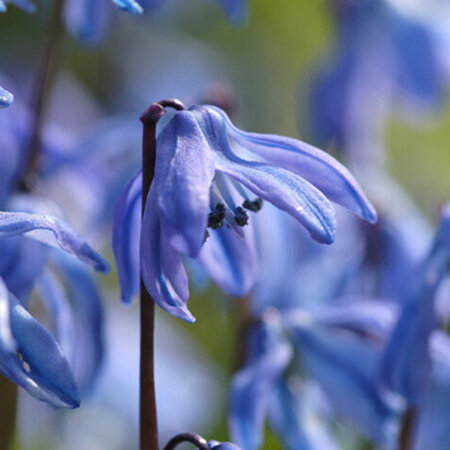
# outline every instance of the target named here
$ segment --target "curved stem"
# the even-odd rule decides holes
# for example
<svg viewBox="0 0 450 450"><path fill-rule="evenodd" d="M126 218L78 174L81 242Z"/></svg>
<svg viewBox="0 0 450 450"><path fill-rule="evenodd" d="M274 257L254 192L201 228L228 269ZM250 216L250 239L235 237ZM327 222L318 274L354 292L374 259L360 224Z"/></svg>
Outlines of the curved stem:
<svg viewBox="0 0 450 450"><path fill-rule="evenodd" d="M187 433L182 433L174 437L168 442L164 448L164 450L171 450L175 449L178 445L182 443L187 442L191 443L196 446L198 450L208 450L209 447L207 442L204 438L197 434Z"/></svg>
<svg viewBox="0 0 450 450"><path fill-rule="evenodd" d="M65 0L55 0L53 6L48 22L46 34L46 40L33 87L33 97L30 103L30 108L33 115L31 127L27 159L25 167L25 171L19 183L19 189L27 192L31 191L36 180L39 169L40 161L41 134L44 121L44 117L50 90L51 82L55 74L57 65L56 63L60 45L63 34L62 12Z"/></svg>

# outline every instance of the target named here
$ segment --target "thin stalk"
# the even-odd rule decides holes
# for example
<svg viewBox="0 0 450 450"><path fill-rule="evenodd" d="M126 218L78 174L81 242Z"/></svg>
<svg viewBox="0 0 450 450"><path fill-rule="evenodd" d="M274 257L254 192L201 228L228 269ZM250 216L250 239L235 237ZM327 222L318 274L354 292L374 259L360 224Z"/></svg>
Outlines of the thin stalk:
<svg viewBox="0 0 450 450"><path fill-rule="evenodd" d="M157 412L156 407L154 372L154 301L148 292L141 276L140 307L141 316L140 321L141 332L140 343L140 450L158 450ZM156 124L165 112L165 107L170 107L180 110L186 107L176 100L164 100L158 103L152 104L141 117L143 128L142 171L142 217L144 213L146 201L154 176L156 153Z"/></svg>
<svg viewBox="0 0 450 450"><path fill-rule="evenodd" d="M17 386L6 378L0 376L0 396L2 408L0 408L0 442L4 445L6 450L12 447L15 435L15 422L17 411Z"/></svg>
<svg viewBox="0 0 450 450"><path fill-rule="evenodd" d="M19 185L20 190L30 192L34 185L39 171L40 159L41 136L50 89L52 81L56 72L58 55L64 31L62 20L62 13L65 0L55 0L49 17L46 29L46 39L33 86L32 93L33 97L30 102L30 108L33 114L30 135L26 168Z"/></svg>
<svg viewBox="0 0 450 450"><path fill-rule="evenodd" d="M164 448L164 450L174 450L178 445L183 443L188 442L196 446L197 450L208 450L209 448L208 442L201 436L197 434L187 433L183 433L174 437L168 442Z"/></svg>
<svg viewBox="0 0 450 450"><path fill-rule="evenodd" d="M403 417L402 424L399 437L399 441L398 450L412 450L413 446L414 436L416 426L417 416L417 411L413 408L409 408L405 413Z"/></svg>

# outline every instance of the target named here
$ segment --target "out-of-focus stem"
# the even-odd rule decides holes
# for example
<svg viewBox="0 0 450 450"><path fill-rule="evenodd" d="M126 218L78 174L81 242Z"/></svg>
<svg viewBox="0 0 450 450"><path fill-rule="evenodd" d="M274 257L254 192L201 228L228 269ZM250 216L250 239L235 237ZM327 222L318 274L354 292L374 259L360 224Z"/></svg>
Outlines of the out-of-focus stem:
<svg viewBox="0 0 450 450"><path fill-rule="evenodd" d="M409 408L404 414L403 418L400 432L399 437L399 441L398 450L412 450L414 438L417 419L417 411L413 408Z"/></svg>
<svg viewBox="0 0 450 450"><path fill-rule="evenodd" d="M1 401L0 416L0 442L5 450L12 448L15 434L15 422L17 410L17 386L7 379L0 375L0 397Z"/></svg>
<svg viewBox="0 0 450 450"><path fill-rule="evenodd" d="M209 450L208 442L204 438L197 434L187 433L183 433L174 437L168 442L164 448L164 450L174 450L179 444L187 442L191 443L196 446L197 450Z"/></svg>
<svg viewBox="0 0 450 450"><path fill-rule="evenodd" d="M22 178L19 183L19 190L30 192L34 185L39 171L40 159L41 136L50 89L51 83L57 70L57 62L60 46L64 32L62 20L62 13L65 0L54 0L46 31L45 41L41 58L33 85L32 96L30 103L30 109L32 113L32 117L30 135L28 147L27 162Z"/></svg>

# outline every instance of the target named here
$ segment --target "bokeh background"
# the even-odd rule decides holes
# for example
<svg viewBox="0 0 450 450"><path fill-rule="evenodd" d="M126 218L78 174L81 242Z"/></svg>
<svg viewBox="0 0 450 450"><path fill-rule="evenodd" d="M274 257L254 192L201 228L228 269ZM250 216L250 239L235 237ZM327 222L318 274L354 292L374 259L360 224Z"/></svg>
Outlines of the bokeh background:
<svg viewBox="0 0 450 450"><path fill-rule="evenodd" d="M308 94L312 81L331 53L336 30L328 1L254 0L250 2L251 13L248 23L241 27L230 25L215 2L206 0L167 0L166 5L156 11L141 17L133 17L112 9L113 20L110 32L100 46L83 45L68 35L64 39L58 74L51 96L51 104L46 120L63 127L76 137L86 132L97 121L112 115L136 123L136 138L129 142L130 151L139 157L139 115L151 102L168 97L177 97L187 104L201 101L212 83L223 83L232 89L236 102L235 121L246 130L275 133L295 137L317 144L309 130ZM172 419L178 427L190 417L187 427L219 440L228 439L226 423L226 383L235 369L239 345L236 316L239 303L226 298L213 286L205 285L192 294L190 306L197 319L195 325L187 325L162 313L158 314L160 382L167 402L173 402L171 408L162 407L161 425L164 439L177 430L169 426ZM96 449L134 448L136 441L137 394L138 334L137 307L120 309L117 276L114 268L112 274L100 280L104 286L103 297L110 327L107 359L99 383L102 398L112 398L104 403L86 398L80 410L60 413L65 416L72 415L57 441L50 439L55 421L53 412L37 427L35 411L45 410L27 397L20 400L30 407L23 408L19 423L25 437L21 449L59 448ZM431 221L435 221L440 204L450 197L450 102L445 98L441 108L409 120L392 113L388 119L385 146L389 171L410 194ZM43 42L49 2L40 0L38 11L30 16L10 6L8 14L0 15L0 73L11 82L16 99L24 101L32 95L32 81ZM369 444L354 438L347 443L348 448L370 448ZM275 437L268 432L265 449L280 448ZM112 261L111 251L106 245L102 252ZM332 142L326 150L335 152Z"/></svg>

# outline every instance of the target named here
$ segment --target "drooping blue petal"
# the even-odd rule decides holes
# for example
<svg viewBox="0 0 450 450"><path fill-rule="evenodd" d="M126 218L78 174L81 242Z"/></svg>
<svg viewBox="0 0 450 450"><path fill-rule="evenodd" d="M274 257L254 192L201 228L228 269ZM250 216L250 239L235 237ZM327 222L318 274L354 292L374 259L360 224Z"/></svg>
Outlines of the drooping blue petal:
<svg viewBox="0 0 450 450"><path fill-rule="evenodd" d="M209 441L208 443L209 449L214 450L242 450L236 444L229 442L221 442L223 443L216 441Z"/></svg>
<svg viewBox="0 0 450 450"><path fill-rule="evenodd" d="M43 304L47 310L50 325L53 333L64 353L68 361L72 361L73 345L79 337L75 334L72 314L69 301L64 289L59 281L50 271L46 270L41 275L37 283L37 291Z"/></svg>
<svg viewBox="0 0 450 450"><path fill-rule="evenodd" d="M268 410L270 424L283 444L283 448L287 450L336 450L340 447L331 435L319 421L318 417L306 417L299 404L303 394L299 392L296 398L293 393L284 380L281 380L272 394Z"/></svg>
<svg viewBox="0 0 450 450"><path fill-rule="evenodd" d="M412 273L406 296L405 306L390 338L384 354L381 375L382 382L390 389L401 394L411 405L415 406L422 400L424 391L429 380L432 364L429 346L430 335L438 326L438 321L435 310L434 299L437 290L441 282L450 270L450 254L442 237L448 233L448 218L444 211L443 218L434 244L429 254L423 263Z"/></svg>
<svg viewBox="0 0 450 450"><path fill-rule="evenodd" d="M72 345L72 350L70 362L75 381L83 393L92 388L102 366L105 354L104 333L104 317L100 294L91 273L83 264L64 253L56 252L52 256L52 263L64 282L71 305L73 320L74 331L76 338Z"/></svg>
<svg viewBox="0 0 450 450"><path fill-rule="evenodd" d="M210 236L205 243L199 256L199 259L210 277L228 294L240 297L248 294L251 289L254 285L258 272L259 263L256 248L254 228L251 222L244 231L245 235L244 239L239 238L236 234L223 227L217 230L209 230Z"/></svg>
<svg viewBox="0 0 450 450"><path fill-rule="evenodd" d="M49 332L36 321L20 304L13 296L9 295L10 330L15 342L15 348L11 350L0 341L0 370L5 376L25 389L33 396L54 406L61 407L75 408L79 406L80 402L79 392L75 384L67 361L58 345Z"/></svg>
<svg viewBox="0 0 450 450"><path fill-rule="evenodd" d="M0 275L4 280L10 292L26 306L30 297L31 292L36 281L44 268L48 253L48 248L35 240L27 239L23 239L20 235L6 238L0 238L0 253L2 256L0 259Z"/></svg>
<svg viewBox="0 0 450 450"><path fill-rule="evenodd" d="M16 345L10 329L10 321L8 291L5 284L0 277L0 349L5 349L14 352L16 347Z"/></svg>
<svg viewBox="0 0 450 450"><path fill-rule="evenodd" d="M227 16L233 23L237 25L241 25L247 21L248 17L248 0L217 0Z"/></svg>
<svg viewBox="0 0 450 450"><path fill-rule="evenodd" d="M230 176L246 187L256 195L270 202L280 209L289 213L307 228L313 238L320 242L329 243L333 242L335 231L335 218L334 211L330 203L322 193L307 181L287 170L271 166L267 164L241 159L233 151L229 143L226 133L224 118L218 114L203 107L193 107L192 110L209 143L214 156L216 170L226 174Z"/></svg>
<svg viewBox="0 0 450 450"><path fill-rule="evenodd" d="M142 171L139 171L130 181L125 188L119 199L116 207L112 237L112 245L118 271L121 289L121 298L124 303L128 304L137 293L139 289L139 256L140 215L142 192Z"/></svg>
<svg viewBox="0 0 450 450"><path fill-rule="evenodd" d="M111 9L106 0L71 0L65 3L64 12L64 17L66 29L77 39L89 45L97 45L101 43L109 27L110 11Z"/></svg>
<svg viewBox="0 0 450 450"><path fill-rule="evenodd" d="M12 4L17 7L28 13L31 13L35 12L36 8L34 4L29 0L7 0L4 2L2 2L3 4L8 3Z"/></svg>
<svg viewBox="0 0 450 450"><path fill-rule="evenodd" d="M300 357L315 380L320 384L338 413L342 414L344 418L352 423L372 439L378 442L383 442L387 440L392 432L393 420L395 416L394 411L382 396L377 381L377 372L379 356L379 351L373 346L367 344L345 332L337 332L320 327L313 323L305 325L304 317L299 317L299 322L293 314L289 319L290 327L297 346Z"/></svg>
<svg viewBox="0 0 450 450"><path fill-rule="evenodd" d="M14 97L11 93L0 86L0 109L5 108L9 106L13 103L14 99ZM0 7L1 9L1 4Z"/></svg>
<svg viewBox="0 0 450 450"><path fill-rule="evenodd" d="M253 133L247 133L235 127L224 112L215 107L207 106L207 109L211 115L219 115L225 123L227 133L243 148L248 150L274 166L281 167L290 171L305 179L322 192L331 200L347 208L364 219L372 223L376 221L377 215L375 210L350 172L341 164L330 155L308 144L298 140L282 136Z"/></svg>
<svg viewBox="0 0 450 450"><path fill-rule="evenodd" d="M230 427L233 440L246 450L256 450L261 445L263 437L264 421L270 395L280 376L290 362L292 355L292 348L282 334L278 318L267 317L267 319L256 325L249 332L249 337L246 342L248 355L246 364L233 378L230 397Z"/></svg>
<svg viewBox="0 0 450 450"><path fill-rule="evenodd" d="M112 0L117 6L120 9L129 12L133 14L140 14L144 13L142 8L138 2L134 0Z"/></svg>
<svg viewBox="0 0 450 450"><path fill-rule="evenodd" d="M0 1L0 13L4 12L6 11L6 7L5 3L1 0Z"/></svg>
<svg viewBox="0 0 450 450"><path fill-rule="evenodd" d="M392 34L392 44L396 57L397 71L396 75L399 88L426 105L434 106L438 104L441 93L439 79L439 71L436 54L433 45L433 37L431 31L426 29L426 26L419 23L409 18L402 17L399 13L393 11L390 17L390 22L389 27Z"/></svg>
<svg viewBox="0 0 450 450"><path fill-rule="evenodd" d="M5 237L23 234L44 243L61 249L75 256L81 260L91 265L97 270L101 272L109 272L109 264L96 252L68 225L61 220L53 216L48 215L34 214L15 212L0 212L0 237Z"/></svg>
<svg viewBox="0 0 450 450"><path fill-rule="evenodd" d="M145 206L140 243L140 254L142 278L148 291L158 305L171 314L188 322L194 322L195 319L186 306L189 296L188 281L181 256L169 243L161 226L157 207L156 190L156 184L152 183Z"/></svg>
<svg viewBox="0 0 450 450"><path fill-rule="evenodd" d="M158 136L155 172L155 181L158 191L158 206L160 213L161 225L167 235L172 246L181 253L195 257L199 252L204 240L210 203L210 188L215 172L213 158L207 142L197 122L189 111L181 111L174 115Z"/></svg>
<svg viewBox="0 0 450 450"><path fill-rule="evenodd" d="M418 422L414 443L414 450L419 450L423 449L432 450L440 450L445 448L450 440L450 416L448 413L448 407L450 400L450 337L443 332L437 331L433 333L431 341L431 351L433 359L433 374L424 397L424 401L421 405L420 410L420 419Z"/></svg>

